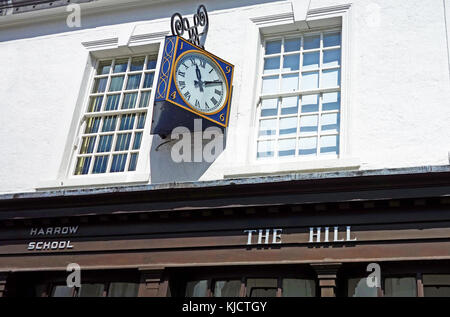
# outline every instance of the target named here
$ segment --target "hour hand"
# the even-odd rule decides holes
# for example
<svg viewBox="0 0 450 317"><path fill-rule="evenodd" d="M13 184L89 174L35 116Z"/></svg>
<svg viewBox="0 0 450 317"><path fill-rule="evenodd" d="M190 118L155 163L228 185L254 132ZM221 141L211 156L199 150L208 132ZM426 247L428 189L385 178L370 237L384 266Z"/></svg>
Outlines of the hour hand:
<svg viewBox="0 0 450 317"><path fill-rule="evenodd" d="M203 92L203 83L201 79L201 73L198 67L198 65L194 65L196 66L196 74L198 81L194 81L195 86L199 85L200 91Z"/></svg>

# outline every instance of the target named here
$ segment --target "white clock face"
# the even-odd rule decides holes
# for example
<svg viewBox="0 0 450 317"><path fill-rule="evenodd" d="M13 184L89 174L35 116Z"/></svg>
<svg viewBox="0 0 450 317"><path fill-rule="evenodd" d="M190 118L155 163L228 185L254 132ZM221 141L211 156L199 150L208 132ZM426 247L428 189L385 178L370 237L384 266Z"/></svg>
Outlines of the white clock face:
<svg viewBox="0 0 450 317"><path fill-rule="evenodd" d="M192 107L201 112L208 114L214 113L222 109L226 101L227 91L226 79L218 65L211 59L208 56L195 52L184 54L179 60L175 69L175 82L179 91L183 96L184 100Z"/></svg>

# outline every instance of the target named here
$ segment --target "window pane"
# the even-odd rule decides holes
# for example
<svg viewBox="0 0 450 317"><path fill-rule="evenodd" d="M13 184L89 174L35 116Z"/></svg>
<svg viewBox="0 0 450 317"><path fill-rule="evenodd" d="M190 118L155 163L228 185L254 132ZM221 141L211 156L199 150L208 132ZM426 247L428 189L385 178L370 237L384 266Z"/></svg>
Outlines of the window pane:
<svg viewBox="0 0 450 317"><path fill-rule="evenodd" d="M113 72L116 73L125 72L127 69L128 62L128 58L123 58L125 59L117 59L115 63L114 70Z"/></svg>
<svg viewBox="0 0 450 317"><path fill-rule="evenodd" d="M126 87L126 90L138 89L140 85L141 78L141 74L136 74L138 75L130 75L129 74L127 83Z"/></svg>
<svg viewBox="0 0 450 317"><path fill-rule="evenodd" d="M102 128L102 132L105 132L114 131L116 127L117 117L118 116L108 116L104 118L104 122Z"/></svg>
<svg viewBox="0 0 450 317"><path fill-rule="evenodd" d="M148 59L147 66L147 70L155 69L156 67L157 61L157 57L155 56L149 56Z"/></svg>
<svg viewBox="0 0 450 317"><path fill-rule="evenodd" d="M103 96L99 96L95 97L92 97L90 98L90 102L88 110L88 112L99 112L101 109L103 98Z"/></svg>
<svg viewBox="0 0 450 317"><path fill-rule="evenodd" d="M284 46L284 50L285 52L298 51L300 50L301 40L300 38L295 38L293 39L285 39Z"/></svg>
<svg viewBox="0 0 450 317"><path fill-rule="evenodd" d="M64 285L57 285L59 286L55 286L52 291L51 297L72 297L73 295L73 289L72 287L68 287Z"/></svg>
<svg viewBox="0 0 450 317"><path fill-rule="evenodd" d="M278 156L280 157L289 156L293 156L295 155L296 139L281 139L283 140L279 140L278 149Z"/></svg>
<svg viewBox="0 0 450 317"><path fill-rule="evenodd" d="M303 73L302 76L302 90L318 89L319 77L319 73L317 72L310 72L306 73Z"/></svg>
<svg viewBox="0 0 450 317"><path fill-rule="evenodd" d="M150 99L150 92L142 92L141 97L139 104L139 108L143 108L147 107Z"/></svg>
<svg viewBox="0 0 450 317"><path fill-rule="evenodd" d="M299 78L298 74L290 74L288 75L283 75L282 77L281 90L284 92L298 91L298 86Z"/></svg>
<svg viewBox="0 0 450 317"><path fill-rule="evenodd" d="M187 283L186 288L185 297L204 297L206 296L207 286L207 280L201 280L199 281L191 281Z"/></svg>
<svg viewBox="0 0 450 317"><path fill-rule="evenodd" d="M315 112L319 111L319 95L306 95L302 96L302 107L301 112L304 113Z"/></svg>
<svg viewBox="0 0 450 317"><path fill-rule="evenodd" d="M117 76L115 77L111 77L111 81L109 89L110 93L112 91L118 91L122 90L124 80L124 76Z"/></svg>
<svg viewBox="0 0 450 317"><path fill-rule="evenodd" d="M137 125L136 129L143 129L145 124L146 114L147 113L141 113L143 114L139 114L138 119Z"/></svg>
<svg viewBox="0 0 450 317"><path fill-rule="evenodd" d="M123 115L121 118L119 129L120 130L129 130L133 129L135 117L135 114L129 114L127 115Z"/></svg>
<svg viewBox="0 0 450 317"><path fill-rule="evenodd" d="M141 144L142 138L142 132L139 132L135 133L135 138L134 140L132 149L135 150L139 149Z"/></svg>
<svg viewBox="0 0 450 317"><path fill-rule="evenodd" d="M95 157L95 159L92 173L105 173L107 168L108 160L108 156L106 155L104 156L99 156Z"/></svg>
<svg viewBox="0 0 450 317"><path fill-rule="evenodd" d="M340 82L340 69L336 69L332 70L326 70L322 72L322 88L337 87L339 86Z"/></svg>
<svg viewBox="0 0 450 317"><path fill-rule="evenodd" d="M377 297L378 291L379 290L375 287L368 287L367 282L367 278L365 277L363 278L352 278L348 280L348 297Z"/></svg>
<svg viewBox="0 0 450 317"><path fill-rule="evenodd" d="M299 97L295 96L293 97L288 97L282 98L281 109L281 115L283 115L296 114L298 111L298 105Z"/></svg>
<svg viewBox="0 0 450 317"><path fill-rule="evenodd" d="M320 153L323 154L338 154L338 149L339 145L338 140L338 136L336 135L332 135L334 136L322 136L320 139Z"/></svg>
<svg viewBox="0 0 450 317"><path fill-rule="evenodd" d="M122 172L124 171L127 158L127 154L120 154L118 155L113 155L113 158L111 166L110 172Z"/></svg>
<svg viewBox="0 0 450 317"><path fill-rule="evenodd" d="M145 57L143 56L141 57L136 57L132 59L130 67L130 71L138 71L143 70L144 63L145 61Z"/></svg>
<svg viewBox="0 0 450 317"><path fill-rule="evenodd" d="M265 94L274 93L278 91L278 85L279 77L277 76L271 76L269 77L265 77L263 78L263 82L262 93Z"/></svg>
<svg viewBox="0 0 450 317"><path fill-rule="evenodd" d="M322 111L339 110L340 108L340 93L338 92L334 92L332 93L324 93L322 98Z"/></svg>
<svg viewBox="0 0 450 317"><path fill-rule="evenodd" d="M277 291L277 279L247 279L246 289L247 291L247 297L276 297Z"/></svg>
<svg viewBox="0 0 450 317"><path fill-rule="evenodd" d="M268 141L259 141L258 144L258 150L257 157L259 158L272 157L274 156L275 142L276 141L270 140Z"/></svg>
<svg viewBox="0 0 450 317"><path fill-rule="evenodd" d="M385 278L385 296L390 297L415 297L417 293L416 292L416 279L413 277L405 277L401 278Z"/></svg>
<svg viewBox="0 0 450 317"><path fill-rule="evenodd" d="M278 111L278 99L263 99L261 105L261 117L270 116L276 116Z"/></svg>
<svg viewBox="0 0 450 317"><path fill-rule="evenodd" d="M303 70L311 70L319 68L320 53L318 52L314 52L310 53L304 53L303 56Z"/></svg>
<svg viewBox="0 0 450 317"><path fill-rule="evenodd" d="M151 88L153 83L154 77L154 73L146 73L145 76L144 85L143 83L143 88Z"/></svg>
<svg viewBox="0 0 450 317"><path fill-rule="evenodd" d="M137 99L137 93L126 93L128 94L124 94L124 99L122 105L122 109L130 109L135 108L136 103Z"/></svg>
<svg viewBox="0 0 450 317"><path fill-rule="evenodd" d="M323 45L324 47L337 46L341 44L341 37L340 33L333 33L331 34L324 34L323 41Z"/></svg>
<svg viewBox="0 0 450 317"><path fill-rule="evenodd" d="M271 74L279 72L280 68L280 57L274 57L270 58L266 58L264 62L264 74Z"/></svg>
<svg viewBox="0 0 450 317"><path fill-rule="evenodd" d="M283 61L283 71L294 71L299 70L299 68L300 56L297 54L293 55L290 55L284 56Z"/></svg>
<svg viewBox="0 0 450 317"><path fill-rule="evenodd" d="M111 65L112 61L110 60L108 61L103 61L99 62L97 73L98 75L109 74L111 67Z"/></svg>
<svg viewBox="0 0 450 317"><path fill-rule="evenodd" d="M94 148L96 137L94 136L90 137L83 137L82 143L80 151L80 154L92 153Z"/></svg>
<svg viewBox="0 0 450 317"><path fill-rule="evenodd" d="M104 92L106 89L107 82L108 78L98 78L96 79L95 79L93 88L92 93L97 93Z"/></svg>
<svg viewBox="0 0 450 317"><path fill-rule="evenodd" d="M298 279L288 279L284 278L282 286L283 290L283 297L315 297L316 292L315 288L315 284L316 284L314 280Z"/></svg>
<svg viewBox="0 0 450 317"><path fill-rule="evenodd" d="M313 115L309 116L301 116L300 119L300 133L309 133L314 132L315 134L318 130L318 116L316 115Z"/></svg>
<svg viewBox="0 0 450 317"><path fill-rule="evenodd" d="M81 175L88 174L90 165L91 157L79 157L77 160L76 168L75 171L75 175Z"/></svg>
<svg viewBox="0 0 450 317"><path fill-rule="evenodd" d="M109 95L107 98L105 107L105 111L110 111L117 110L120 98L120 94L115 94L113 95Z"/></svg>
<svg viewBox="0 0 450 317"><path fill-rule="evenodd" d="M78 294L79 297L101 297L103 296L104 288L104 284L81 284L81 287Z"/></svg>
<svg viewBox="0 0 450 317"><path fill-rule="evenodd" d="M316 35L318 36L309 36L304 38L304 48L305 50L310 49L315 49L320 47L320 36Z"/></svg>
<svg viewBox="0 0 450 317"><path fill-rule="evenodd" d="M241 282L240 280L230 280L228 281L217 281L215 282L214 291L214 297L239 297L240 294Z"/></svg>
<svg viewBox="0 0 450 317"><path fill-rule="evenodd" d="M276 128L277 120L275 119L271 119L267 120L262 120L260 121L259 136L268 136L275 135L276 133Z"/></svg>
<svg viewBox="0 0 450 317"><path fill-rule="evenodd" d="M310 137L308 138L300 138L299 141L299 155L303 156L308 155L316 155L317 147L317 137Z"/></svg>
<svg viewBox="0 0 450 317"><path fill-rule="evenodd" d="M146 56L126 57L99 61L93 77L92 90L88 100L85 113L94 113L95 117L90 116L82 116L83 129L78 137L82 140L79 143L74 171L75 175L110 172L112 167L113 171L130 170L135 170L143 135L142 131L145 126L146 116L151 97L151 89L154 84L155 70L157 62L157 55ZM139 108L139 113L112 115L111 111L128 110ZM112 152L118 151L127 151L131 149L135 151L125 154L131 157L122 163L123 156ZM100 133L101 135L90 135Z"/></svg>
<svg viewBox="0 0 450 317"><path fill-rule="evenodd" d="M339 114L337 113L333 113L331 114L325 114L321 116L321 130L324 131L331 132L335 132L337 133L339 129Z"/></svg>
<svg viewBox="0 0 450 317"><path fill-rule="evenodd" d="M111 149L113 135L104 135L100 136L97 152L109 152Z"/></svg>
<svg viewBox="0 0 450 317"><path fill-rule="evenodd" d="M139 288L139 284L137 283L112 282L114 283L110 283L110 285L108 293L108 297L137 297Z"/></svg>
<svg viewBox="0 0 450 317"><path fill-rule="evenodd" d="M340 65L340 59L341 55L340 54L340 50L330 50L328 51L324 51L323 54L323 67L327 67L338 66Z"/></svg>
<svg viewBox="0 0 450 317"><path fill-rule="evenodd" d="M119 134L118 133L115 147L115 151L121 151L128 150L130 142L131 137L131 133L128 133L124 134Z"/></svg>
<svg viewBox="0 0 450 317"><path fill-rule="evenodd" d="M87 119L86 123L85 134L94 133L98 132L99 126L101 119L100 117L93 117L95 118L91 118Z"/></svg>
<svg viewBox="0 0 450 317"><path fill-rule="evenodd" d="M279 124L279 135L282 136L294 135L295 137L297 130L297 117L289 117L287 118L281 118Z"/></svg>
<svg viewBox="0 0 450 317"><path fill-rule="evenodd" d="M266 42L266 49L265 53L266 55L280 53L281 51L281 40L277 40L275 41L270 41Z"/></svg>
<svg viewBox="0 0 450 317"><path fill-rule="evenodd" d="M138 153L132 153L130 159L129 166L128 170L130 171L134 171L136 170L138 155Z"/></svg>

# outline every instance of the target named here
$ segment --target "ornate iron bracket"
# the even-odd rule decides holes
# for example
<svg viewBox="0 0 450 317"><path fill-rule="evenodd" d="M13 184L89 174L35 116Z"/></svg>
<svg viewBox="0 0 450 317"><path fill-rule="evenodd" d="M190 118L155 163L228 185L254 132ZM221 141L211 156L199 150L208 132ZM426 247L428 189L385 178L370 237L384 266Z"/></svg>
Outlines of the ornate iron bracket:
<svg viewBox="0 0 450 317"><path fill-rule="evenodd" d="M190 26L189 20L187 18L183 18L181 14L177 13L174 13L171 18L171 25L172 35L182 36L186 30L189 36L188 41L204 49L204 47L209 25L207 11L205 5L200 5L197 10L197 12L193 17L193 26ZM202 26L203 28L200 34L197 27Z"/></svg>

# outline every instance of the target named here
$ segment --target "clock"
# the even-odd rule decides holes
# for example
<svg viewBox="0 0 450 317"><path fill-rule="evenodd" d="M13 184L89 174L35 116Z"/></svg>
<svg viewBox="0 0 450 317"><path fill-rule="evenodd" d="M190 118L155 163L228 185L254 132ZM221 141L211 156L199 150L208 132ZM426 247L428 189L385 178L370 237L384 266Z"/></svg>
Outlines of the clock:
<svg viewBox="0 0 450 317"><path fill-rule="evenodd" d="M175 127L185 127L192 131L196 130L195 119L201 119L203 130L211 126L216 126L222 129L227 128L230 111L233 73L234 69L233 65L203 49L178 36L167 36L162 50L163 54L161 58L160 68L155 95L151 133L165 137L170 134Z"/></svg>
<svg viewBox="0 0 450 317"><path fill-rule="evenodd" d="M175 64L175 83L177 90L187 105L199 112L205 114L211 114L219 112L225 106L228 93L228 87L225 75L218 63L208 56L195 51L187 51L179 56Z"/></svg>

